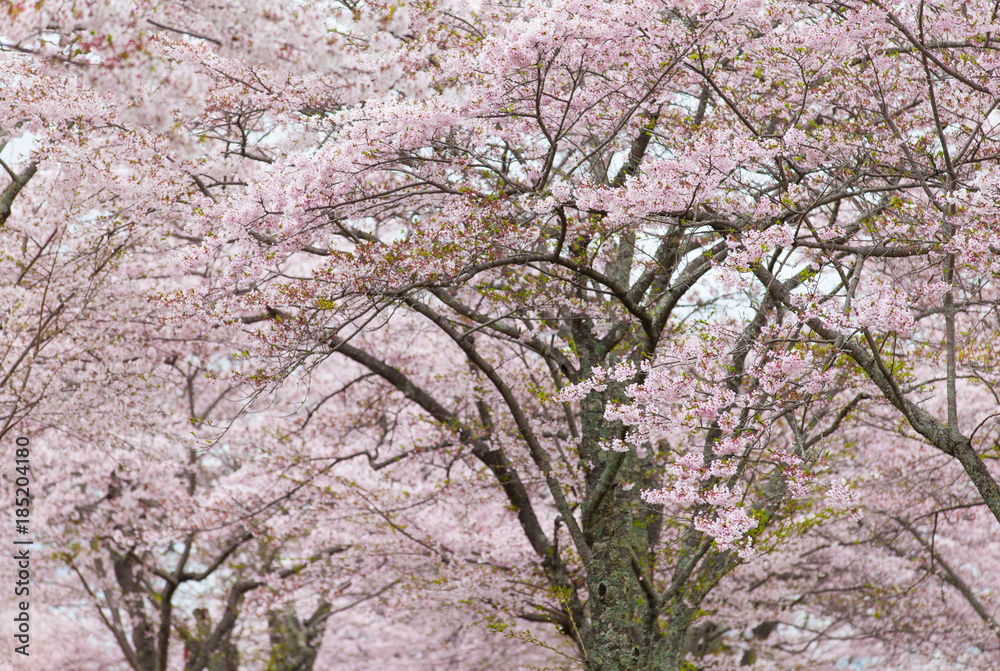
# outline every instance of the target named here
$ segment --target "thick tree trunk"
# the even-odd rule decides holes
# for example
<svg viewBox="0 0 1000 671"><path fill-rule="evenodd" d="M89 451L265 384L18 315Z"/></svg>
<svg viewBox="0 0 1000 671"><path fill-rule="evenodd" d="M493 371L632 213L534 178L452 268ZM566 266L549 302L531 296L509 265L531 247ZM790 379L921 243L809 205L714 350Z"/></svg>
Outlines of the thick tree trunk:
<svg viewBox="0 0 1000 671"><path fill-rule="evenodd" d="M616 382L603 392L593 392L581 402L580 458L593 464L587 469L587 490L583 516L584 535L592 550L592 557L587 569L588 602L591 622L591 638L587 643L587 671L680 671L686 654L693 612L679 596L663 611L653 578L651 544L658 542L659 533L650 533L649 525L654 522L647 504L639 498L640 487L624 489L621 484L641 482L647 475L635 452L615 453L605 448L607 441L625 436L621 423L605 421L604 414L607 403L622 396L623 391ZM590 354L595 361L601 352L592 340Z"/></svg>
<svg viewBox="0 0 1000 671"><path fill-rule="evenodd" d="M203 651L204 646L211 636L213 629L208 609L201 608L194 611L196 622L197 634L185 641L185 658L189 663L199 658ZM230 637L226 636L217 647L216 652L209 651L210 655L207 664L204 668L208 671L239 671L239 658L237 649Z"/></svg>
<svg viewBox="0 0 1000 671"><path fill-rule="evenodd" d="M613 493L608 496L595 513L587 531L592 540L593 555L587 578L594 640L590 668L594 671L637 671L641 668L642 650L642 615L639 611L639 590L631 559L633 553L629 531L632 523L629 503Z"/></svg>
<svg viewBox="0 0 1000 671"><path fill-rule="evenodd" d="M308 620L301 621L293 610L269 611L268 622L271 646L271 654L267 671L312 671L317 657L325 628L325 622L330 610L330 604L324 602Z"/></svg>

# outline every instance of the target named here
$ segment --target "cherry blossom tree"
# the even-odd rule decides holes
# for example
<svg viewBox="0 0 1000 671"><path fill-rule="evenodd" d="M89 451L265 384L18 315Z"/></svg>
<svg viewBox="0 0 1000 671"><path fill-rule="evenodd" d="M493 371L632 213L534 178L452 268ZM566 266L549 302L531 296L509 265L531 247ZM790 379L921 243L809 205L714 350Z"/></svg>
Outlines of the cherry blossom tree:
<svg viewBox="0 0 1000 671"><path fill-rule="evenodd" d="M266 412L195 458L211 471L234 448L241 465L197 476L213 483L244 476L280 503L254 514L275 542L210 585L217 599L253 569L261 586L286 579L312 614L271 607L272 655L318 659L308 629L332 614L337 582L295 583L301 564L266 562L267 548L299 547L310 561L350 528L387 536L353 544L371 576L386 576L401 630L426 597L439 613L460 605L502 635L517 621L571 641L572 653L530 627L507 640L533 641L591 671L840 663L853 655L901 668L943 662L986 669L998 651L988 562L969 560L997 543L1000 503L995 461L998 212L996 10L990 3L661 2L385 3L172 3L15 3L1 25L10 137L40 137L28 163L8 167L0 224L22 226L11 248L12 305L23 306L9 349L12 398L7 423L44 416L43 400L63 398L47 383L27 385L43 345L55 352L42 381L105 351L120 389L139 400L136 360L175 368L188 352L129 353L122 334L158 331L158 338L217 343L219 360L247 362L213 374L247 393L241 413ZM149 483L113 514L138 537L184 529L139 509ZM160 621L161 642L179 635L199 662L224 650L197 641L220 620L192 610L185 634ZM133 554L129 570L159 574L158 603L180 573L159 565L180 541L160 541L160 550ZM243 554L228 522L222 535L205 534L208 567ZM80 392L80 416L94 424L109 400ZM34 217L58 224L70 243L29 230ZM136 440L171 440L167 423L131 432ZM179 443L159 450L175 470L192 448ZM168 668L168 643L159 643L156 670ZM60 259L91 259L91 276ZM228 499L259 495L219 484ZM877 472L900 491L881 494ZM382 648L361 646L361 654L390 657ZM85 475L91 486L128 488ZM73 288L51 291L63 275ZM935 589L947 607L930 607ZM286 478L267 479L277 463Z"/></svg>

